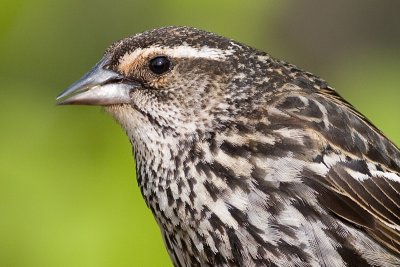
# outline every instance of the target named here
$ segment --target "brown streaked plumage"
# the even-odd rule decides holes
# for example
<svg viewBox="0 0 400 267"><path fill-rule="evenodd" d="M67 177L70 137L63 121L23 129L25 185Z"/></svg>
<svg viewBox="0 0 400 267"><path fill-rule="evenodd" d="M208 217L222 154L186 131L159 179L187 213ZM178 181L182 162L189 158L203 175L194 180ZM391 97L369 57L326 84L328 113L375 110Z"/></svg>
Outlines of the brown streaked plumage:
<svg viewBox="0 0 400 267"><path fill-rule="evenodd" d="M132 36L115 43L109 48L95 68L57 98L59 104L77 104L102 105L124 128L133 146L137 165L137 179L143 196L159 225L174 266L400 266L400 151L396 146L321 79L292 65L273 58L265 53L217 35L188 27L165 27Z"/></svg>

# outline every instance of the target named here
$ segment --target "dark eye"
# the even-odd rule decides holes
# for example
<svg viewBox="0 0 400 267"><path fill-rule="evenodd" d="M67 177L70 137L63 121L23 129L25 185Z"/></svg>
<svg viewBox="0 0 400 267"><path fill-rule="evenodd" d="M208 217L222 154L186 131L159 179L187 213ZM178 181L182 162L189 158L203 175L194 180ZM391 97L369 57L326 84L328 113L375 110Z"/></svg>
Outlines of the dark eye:
<svg viewBox="0 0 400 267"><path fill-rule="evenodd" d="M167 57L163 56L159 56L150 60L149 65L149 67L152 72L156 74L162 74L166 72L170 69L171 63L169 59Z"/></svg>

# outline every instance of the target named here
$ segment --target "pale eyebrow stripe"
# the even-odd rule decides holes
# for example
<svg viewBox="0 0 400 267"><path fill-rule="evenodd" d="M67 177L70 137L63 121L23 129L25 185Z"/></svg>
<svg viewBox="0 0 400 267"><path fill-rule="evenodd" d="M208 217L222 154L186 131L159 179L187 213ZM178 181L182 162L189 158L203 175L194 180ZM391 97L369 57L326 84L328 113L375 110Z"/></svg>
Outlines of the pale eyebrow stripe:
<svg viewBox="0 0 400 267"><path fill-rule="evenodd" d="M127 53L121 57L119 61L121 65L130 64L137 59L145 57L152 54L157 55L157 54L164 55L176 58L201 58L215 60L224 60L227 56L232 55L234 51L230 49L226 50L223 50L215 48L211 48L207 46L204 46L200 48L196 48L184 45L183 45L170 48L166 48L155 46L144 48L138 48L133 51Z"/></svg>
<svg viewBox="0 0 400 267"><path fill-rule="evenodd" d="M224 60L227 56L232 55L234 51L232 50L223 50L215 48L211 48L207 46L204 46L200 48L195 48L188 46L182 46L184 45L180 46L164 49L166 54L171 56L179 58L179 57L183 58L187 57L196 58L202 58L216 60Z"/></svg>

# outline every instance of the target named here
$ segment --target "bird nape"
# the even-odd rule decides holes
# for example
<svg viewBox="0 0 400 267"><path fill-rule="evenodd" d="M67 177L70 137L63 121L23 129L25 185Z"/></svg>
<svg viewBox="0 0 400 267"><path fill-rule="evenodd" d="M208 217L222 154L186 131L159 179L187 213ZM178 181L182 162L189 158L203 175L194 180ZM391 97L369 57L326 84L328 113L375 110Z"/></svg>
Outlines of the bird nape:
<svg viewBox="0 0 400 267"><path fill-rule="evenodd" d="M126 132L133 146L138 182L143 196L159 225L170 256L176 266L400 266L400 150L364 117L345 101L323 80L292 65L276 59L265 53L215 34L187 27L164 27L139 34L120 40L107 49L103 57L91 71L57 98L58 104L101 105L118 121Z"/></svg>

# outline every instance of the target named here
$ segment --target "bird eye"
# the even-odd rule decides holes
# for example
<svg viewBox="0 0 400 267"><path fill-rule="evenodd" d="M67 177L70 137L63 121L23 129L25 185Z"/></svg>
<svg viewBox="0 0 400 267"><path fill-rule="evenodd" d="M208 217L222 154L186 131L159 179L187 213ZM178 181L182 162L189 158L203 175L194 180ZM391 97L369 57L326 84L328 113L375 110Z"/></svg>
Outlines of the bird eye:
<svg viewBox="0 0 400 267"><path fill-rule="evenodd" d="M149 65L149 67L152 72L156 74L162 74L166 72L170 69L171 63L169 59L167 57L163 56L159 56L150 60Z"/></svg>

